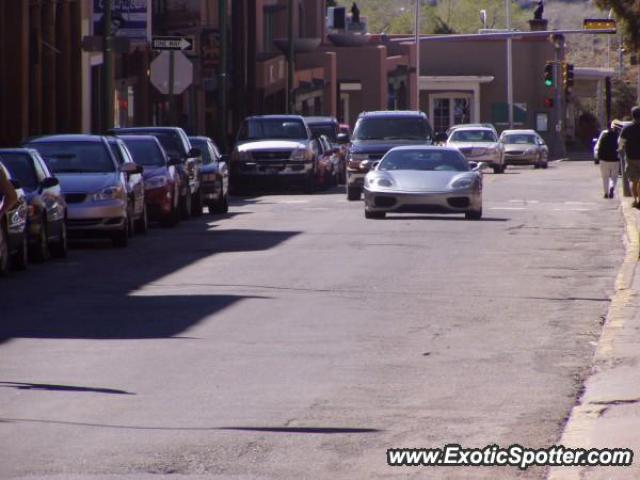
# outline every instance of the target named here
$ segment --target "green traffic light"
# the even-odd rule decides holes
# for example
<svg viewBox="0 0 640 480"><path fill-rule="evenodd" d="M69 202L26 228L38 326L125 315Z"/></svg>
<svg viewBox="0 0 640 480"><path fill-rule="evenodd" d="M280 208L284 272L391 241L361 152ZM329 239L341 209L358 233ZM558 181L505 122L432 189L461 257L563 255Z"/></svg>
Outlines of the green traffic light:
<svg viewBox="0 0 640 480"><path fill-rule="evenodd" d="M545 82L545 86L550 87L552 86L553 82L551 79L546 79Z"/></svg>

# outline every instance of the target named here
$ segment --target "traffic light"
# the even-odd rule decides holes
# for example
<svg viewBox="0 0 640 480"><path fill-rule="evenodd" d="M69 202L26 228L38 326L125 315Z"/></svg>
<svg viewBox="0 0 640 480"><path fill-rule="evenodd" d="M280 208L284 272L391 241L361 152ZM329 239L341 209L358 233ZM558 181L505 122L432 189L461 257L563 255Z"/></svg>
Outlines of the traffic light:
<svg viewBox="0 0 640 480"><path fill-rule="evenodd" d="M544 102L544 106L547 108L553 108L554 102L553 98L545 98L543 102Z"/></svg>
<svg viewBox="0 0 640 480"><path fill-rule="evenodd" d="M564 85L565 89L565 95L570 95L572 91L574 83L574 65L566 63L565 66L565 81Z"/></svg>
<svg viewBox="0 0 640 480"><path fill-rule="evenodd" d="M553 74L553 63L548 61L545 65L544 72L544 83L546 87L552 87L554 83Z"/></svg>

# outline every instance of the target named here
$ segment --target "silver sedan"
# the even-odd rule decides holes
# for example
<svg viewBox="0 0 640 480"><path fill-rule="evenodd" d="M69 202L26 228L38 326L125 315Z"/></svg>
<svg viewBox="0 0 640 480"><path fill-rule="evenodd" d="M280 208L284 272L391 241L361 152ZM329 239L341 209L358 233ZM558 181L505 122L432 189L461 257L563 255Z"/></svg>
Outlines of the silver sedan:
<svg viewBox="0 0 640 480"><path fill-rule="evenodd" d="M528 130L507 130L503 131L500 137L500 141L504 146L505 165L532 165L536 168L547 168L548 164L548 148L540 135L534 130L526 129Z"/></svg>
<svg viewBox="0 0 640 480"><path fill-rule="evenodd" d="M463 213L467 219L480 219L482 215L482 171L485 163L468 162L458 149L447 147L425 146L405 146L391 149L364 179L365 218L384 218L387 213Z"/></svg>
<svg viewBox="0 0 640 480"><path fill-rule="evenodd" d="M506 167L504 162L503 145L498 141L498 137L493 128L483 127L460 127L453 130L447 139L446 146L455 147L459 149L469 161L482 162L489 164L493 169L495 173L503 173Z"/></svg>

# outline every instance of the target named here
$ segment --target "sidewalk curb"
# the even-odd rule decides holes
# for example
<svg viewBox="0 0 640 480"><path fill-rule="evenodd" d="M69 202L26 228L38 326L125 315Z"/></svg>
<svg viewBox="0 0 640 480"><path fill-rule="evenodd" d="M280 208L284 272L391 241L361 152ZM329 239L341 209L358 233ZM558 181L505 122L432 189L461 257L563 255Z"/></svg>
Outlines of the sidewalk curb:
<svg viewBox="0 0 640 480"><path fill-rule="evenodd" d="M618 363L614 355L617 336L623 333L626 322L632 318L629 309L634 292L632 288L635 271L640 255L640 232L636 223L636 210L632 208L628 199L621 198L622 213L625 224L624 240L625 246L625 256L615 280L615 292L611 299L606 318L592 361L591 372L584 382L584 391L571 411L569 418L564 427L559 444L568 447L589 449L594 447L594 441L598 440L600 431L596 428L599 418L612 406L621 400L602 400L602 393L593 388L597 382L595 376L618 373L614 371ZM583 480L589 467L551 467L547 473L546 480ZM611 447L634 447L631 445L611 445ZM623 478L623 474L618 477L606 477L609 478Z"/></svg>

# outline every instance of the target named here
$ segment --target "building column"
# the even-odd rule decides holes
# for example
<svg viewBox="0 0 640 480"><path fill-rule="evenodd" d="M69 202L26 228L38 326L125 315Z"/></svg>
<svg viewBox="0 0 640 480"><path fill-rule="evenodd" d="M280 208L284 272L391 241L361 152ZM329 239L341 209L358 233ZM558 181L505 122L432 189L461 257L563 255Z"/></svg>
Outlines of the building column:
<svg viewBox="0 0 640 480"><path fill-rule="evenodd" d="M481 114L480 109L481 109L480 96L480 85L476 83L473 87L473 116L472 123L480 123Z"/></svg>
<svg viewBox="0 0 640 480"><path fill-rule="evenodd" d="M42 77L42 126L43 132L52 133L56 131L56 53L55 49L56 41L55 29L56 21L56 5L55 0L43 0L41 29L43 34Z"/></svg>
<svg viewBox="0 0 640 480"><path fill-rule="evenodd" d="M29 120L29 131L30 135L35 135L42 132L42 44L41 13L42 5L40 1L30 3L29 54L30 85Z"/></svg>
<svg viewBox="0 0 640 480"><path fill-rule="evenodd" d="M29 130L29 25L29 2L8 0L1 3L4 5L4 40L3 45L5 65L0 74L5 77L4 85L7 93L1 108L11 114L6 119L4 127L0 133L2 137L0 143L14 146L19 145L24 138L28 136Z"/></svg>
<svg viewBox="0 0 640 480"><path fill-rule="evenodd" d="M58 82L56 84L56 113L58 125L55 131L64 132L69 132L71 129L71 98L70 91L72 87L71 62L72 51L71 50L71 34L69 0L59 0L56 22L56 41L55 46L58 51L55 56L56 72Z"/></svg>

